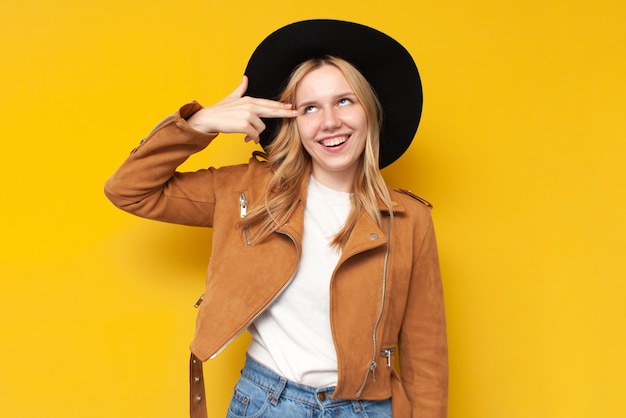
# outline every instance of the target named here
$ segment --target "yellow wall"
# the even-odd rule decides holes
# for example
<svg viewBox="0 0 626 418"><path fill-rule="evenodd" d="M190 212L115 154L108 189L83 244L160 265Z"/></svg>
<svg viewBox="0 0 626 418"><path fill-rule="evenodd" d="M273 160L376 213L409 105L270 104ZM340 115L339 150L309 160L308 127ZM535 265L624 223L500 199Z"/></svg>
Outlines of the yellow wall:
<svg viewBox="0 0 626 418"><path fill-rule="evenodd" d="M406 45L418 61L425 87L425 112L416 142L398 164L384 172L390 183L412 189L434 202L448 310L451 372L450 418L616 418L626 416L626 150L625 3L617 0L453 1L217 1L35 0L28 2L5 2L0 9L1 224L0 269L0 416L5 418L60 417L185 417L188 346L196 317L192 304L201 292L211 231L138 220L111 207L101 192L103 183L139 139L179 105L194 98L209 105L236 87L250 52L267 33L288 22L311 17L333 17L359 21L387 31ZM246 344L243 340L205 368L213 377L208 391L214 417L222 416ZM251 150L237 138L226 138L188 163L189 168L243 161Z"/></svg>

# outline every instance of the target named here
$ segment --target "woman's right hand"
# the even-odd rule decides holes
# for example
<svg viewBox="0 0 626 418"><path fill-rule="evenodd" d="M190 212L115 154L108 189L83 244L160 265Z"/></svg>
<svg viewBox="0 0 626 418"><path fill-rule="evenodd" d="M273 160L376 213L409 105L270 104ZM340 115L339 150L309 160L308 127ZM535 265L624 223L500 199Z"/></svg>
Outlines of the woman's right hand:
<svg viewBox="0 0 626 418"><path fill-rule="evenodd" d="M229 95L221 101L212 106L204 108L195 113L187 122L192 128L204 133L238 133L245 134L245 141L259 142L259 136L265 129L265 125L260 118L292 118L297 116L297 111L292 109L293 105L267 99L254 98L244 95L248 85L248 79L245 75L240 85Z"/></svg>

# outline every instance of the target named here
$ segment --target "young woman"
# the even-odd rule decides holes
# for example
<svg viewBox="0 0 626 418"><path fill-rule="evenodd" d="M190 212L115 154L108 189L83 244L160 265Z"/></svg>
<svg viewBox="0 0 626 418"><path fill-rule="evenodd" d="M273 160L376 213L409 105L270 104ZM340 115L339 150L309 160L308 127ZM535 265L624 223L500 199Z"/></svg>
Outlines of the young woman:
<svg viewBox="0 0 626 418"><path fill-rule="evenodd" d="M201 362L218 355L237 336L247 329L252 336L244 368L229 407L228 417L353 417L444 418L447 404L447 352L443 297L430 204L409 192L387 187L379 170L397 159L411 143L419 122L422 99L420 79L411 56L397 41L371 28L353 23L333 20L316 20L293 23L271 34L254 52L241 85L222 101L205 109L194 101L157 126L108 181L104 191L116 206L136 215L162 221L213 228L212 255L192 346L192 417L206 416ZM182 173L175 169L192 154L205 148L219 133L243 133L246 141L260 142L265 152L256 152L247 164Z"/></svg>

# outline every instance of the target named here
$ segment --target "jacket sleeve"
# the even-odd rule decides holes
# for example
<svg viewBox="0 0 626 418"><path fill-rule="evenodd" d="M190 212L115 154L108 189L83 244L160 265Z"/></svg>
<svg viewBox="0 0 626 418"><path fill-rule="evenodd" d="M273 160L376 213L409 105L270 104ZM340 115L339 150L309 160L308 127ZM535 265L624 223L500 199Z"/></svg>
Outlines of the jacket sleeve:
<svg viewBox="0 0 626 418"><path fill-rule="evenodd" d="M162 121L132 152L105 184L104 191L108 199L118 208L138 216L161 221L196 226L212 226L215 198L213 183L213 169L201 170L196 172L184 173L177 172L177 167L191 155L204 149L218 135L202 133L192 129L185 120L202 108L196 101L180 107L178 112Z"/></svg>
<svg viewBox="0 0 626 418"><path fill-rule="evenodd" d="M401 375L403 383L411 404L413 418L445 418L447 414L448 368L446 328L442 286L434 228L429 213L425 231L420 234L422 238L421 243L416 243L416 252L413 257L413 266L412 277L405 315L399 342Z"/></svg>

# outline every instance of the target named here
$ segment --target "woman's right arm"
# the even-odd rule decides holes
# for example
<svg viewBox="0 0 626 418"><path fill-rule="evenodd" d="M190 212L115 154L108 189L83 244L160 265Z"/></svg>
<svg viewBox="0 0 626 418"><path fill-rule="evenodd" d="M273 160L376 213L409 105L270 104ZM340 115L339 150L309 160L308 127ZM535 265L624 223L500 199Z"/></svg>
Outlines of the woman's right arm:
<svg viewBox="0 0 626 418"><path fill-rule="evenodd" d="M105 184L104 192L111 202L118 208L141 217L175 223L200 226L211 226L214 200L212 189L212 169L190 173L178 173L177 169L190 155L203 149L218 135L199 132L190 127L186 119L202 108L198 103L193 102L180 108L176 114L167 118L154 128L147 137L143 139Z"/></svg>
<svg viewBox="0 0 626 418"><path fill-rule="evenodd" d="M191 154L201 151L221 132L246 134L245 140L258 142L259 135L266 128L260 117L295 117L297 113L291 109L291 105L269 100L253 98L243 96L247 86L247 77L228 97L214 105L204 108L195 102L183 106L176 114L165 119L135 148L105 185L105 194L115 206L130 213L150 219L195 226L211 226L215 198L213 186L214 169L200 170L196 172L182 173L175 171Z"/></svg>

